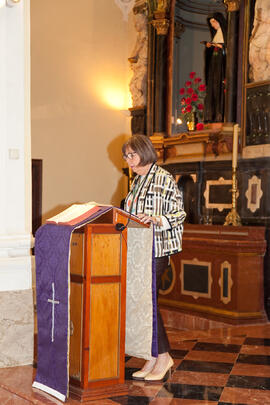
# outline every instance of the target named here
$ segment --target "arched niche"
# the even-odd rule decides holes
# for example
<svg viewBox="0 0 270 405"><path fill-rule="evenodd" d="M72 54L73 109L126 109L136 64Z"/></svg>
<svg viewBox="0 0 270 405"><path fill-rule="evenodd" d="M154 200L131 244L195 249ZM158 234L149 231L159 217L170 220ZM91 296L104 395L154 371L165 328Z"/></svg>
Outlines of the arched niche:
<svg viewBox="0 0 270 405"><path fill-rule="evenodd" d="M220 12L226 16L226 8L222 0L175 0L171 2L171 31L168 40L169 55L168 62L168 82L171 83L168 87L167 100L166 132L169 137L186 130L186 123L178 124L176 120L180 117L181 108L179 91L181 87L184 87L186 81L190 80L189 75L191 72L195 72L197 77L201 78L203 84L205 81L205 64L204 57L205 45L201 42L206 41L210 41L210 35L209 28L207 24L207 16L216 12Z"/></svg>

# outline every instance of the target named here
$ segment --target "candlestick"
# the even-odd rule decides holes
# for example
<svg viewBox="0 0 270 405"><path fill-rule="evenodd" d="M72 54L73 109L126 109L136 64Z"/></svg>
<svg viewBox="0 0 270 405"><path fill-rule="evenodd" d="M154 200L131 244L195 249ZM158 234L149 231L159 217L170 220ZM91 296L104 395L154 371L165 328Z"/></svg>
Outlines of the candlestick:
<svg viewBox="0 0 270 405"><path fill-rule="evenodd" d="M230 212L226 216L224 225L230 225L237 226L241 225L241 220L236 210L236 203L237 185L236 172L236 168L232 168L232 208Z"/></svg>
<svg viewBox="0 0 270 405"><path fill-rule="evenodd" d="M236 170L237 166L238 150L238 138L239 128L238 124L234 124L233 135L233 146L232 167L232 207L231 211L227 214L224 225L235 225L233 226L241 225L241 220L236 210L236 205L237 185L237 181Z"/></svg>
<svg viewBox="0 0 270 405"><path fill-rule="evenodd" d="M235 168L237 167L238 151L238 139L239 125L237 124L235 124L233 128L233 143L232 160L232 167Z"/></svg>

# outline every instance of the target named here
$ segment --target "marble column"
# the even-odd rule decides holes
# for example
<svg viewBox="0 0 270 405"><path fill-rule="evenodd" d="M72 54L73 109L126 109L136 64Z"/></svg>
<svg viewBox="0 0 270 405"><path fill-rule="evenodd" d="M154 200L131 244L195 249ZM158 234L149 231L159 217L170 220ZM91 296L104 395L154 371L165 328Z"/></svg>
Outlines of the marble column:
<svg viewBox="0 0 270 405"><path fill-rule="evenodd" d="M31 254L31 159L30 136L30 0L7 0L1 2L0 13L0 153L0 314L0 368L33 363L33 295L32 291Z"/></svg>
<svg viewBox="0 0 270 405"><path fill-rule="evenodd" d="M166 88L167 66L167 39L165 35L157 35L156 40L156 57L155 82L155 100L154 123L154 133L161 134L165 133L166 125L166 102L165 104L166 96Z"/></svg>
<svg viewBox="0 0 270 405"><path fill-rule="evenodd" d="M236 122L236 111L237 79L237 73L238 65L237 67L238 44L238 35L239 13L239 0L224 0L224 2L227 6L228 10L228 18L227 41L226 71L226 83L225 87L226 91L225 96L225 103L224 122Z"/></svg>
<svg viewBox="0 0 270 405"><path fill-rule="evenodd" d="M166 129L166 113L167 79L167 36L169 27L168 10L167 11L168 4L166 7L162 4L154 13L154 19L152 20L152 24L155 28L155 60L154 83L154 131L154 135L165 135Z"/></svg>

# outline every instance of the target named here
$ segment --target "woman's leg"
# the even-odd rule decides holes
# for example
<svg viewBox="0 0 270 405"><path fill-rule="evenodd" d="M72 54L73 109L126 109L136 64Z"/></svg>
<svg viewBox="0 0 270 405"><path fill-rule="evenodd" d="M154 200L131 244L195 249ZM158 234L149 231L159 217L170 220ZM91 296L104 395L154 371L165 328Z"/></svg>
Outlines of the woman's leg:
<svg viewBox="0 0 270 405"><path fill-rule="evenodd" d="M157 303L157 324L158 346L158 357L156 358L154 357L146 362L142 369L136 372L131 376L136 379L147 379L148 375L150 380L158 379L162 379L164 375L168 370L168 369L172 367L173 361L169 353L170 348L168 339L159 308ZM162 276L164 272L168 266L168 257L162 257L156 259L156 282L157 300L158 298L158 292L161 286L162 280Z"/></svg>
<svg viewBox="0 0 270 405"><path fill-rule="evenodd" d="M162 276L164 272L168 267L168 258L167 256L159 258L156 258L156 280L157 302L157 323L158 345L158 354L169 352L170 348L169 342L163 322L161 314L159 308L158 301L159 289L161 288L162 280Z"/></svg>
<svg viewBox="0 0 270 405"><path fill-rule="evenodd" d="M152 371L145 377L145 380L157 380L162 379L167 372L173 365L173 361L169 353L170 347L168 339L159 308L157 303L157 321L158 343L158 356ZM157 300L158 298L158 292L161 286L162 280L162 276L167 268L168 266L168 257L162 257L156 259L156 278Z"/></svg>

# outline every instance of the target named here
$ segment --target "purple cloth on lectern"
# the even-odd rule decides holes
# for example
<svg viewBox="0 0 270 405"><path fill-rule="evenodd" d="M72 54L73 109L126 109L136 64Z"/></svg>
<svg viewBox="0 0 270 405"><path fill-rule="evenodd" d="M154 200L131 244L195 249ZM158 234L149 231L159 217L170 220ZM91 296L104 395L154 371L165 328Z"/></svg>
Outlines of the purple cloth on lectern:
<svg viewBox="0 0 270 405"><path fill-rule="evenodd" d="M101 214L111 209L110 207L101 207L99 211L80 223L73 226L66 225L46 224L39 228L36 234L35 243L36 271L37 318L38 320L38 354L37 371L35 382L39 383L67 397L69 380L68 371L68 340L69 296L68 288L69 282L69 254L71 233L75 229L93 220ZM47 299L53 301L53 297L55 302L54 304Z"/></svg>
<svg viewBox="0 0 270 405"><path fill-rule="evenodd" d="M158 345L157 324L157 304L156 283L156 269L155 252L154 233L154 229L153 231L153 240L152 261L152 293L153 313L153 321L152 342L152 356L154 357L158 357Z"/></svg>
<svg viewBox="0 0 270 405"><path fill-rule="evenodd" d="M111 207L100 207L100 210L82 222L73 226L66 225L46 224L40 227L36 233L35 242L36 272L37 320L38 318L38 337L37 370L35 382L49 388L48 392L54 395L50 390L67 397L69 380L68 367L69 293L69 259L70 241L71 235L74 229L91 222L97 217L112 209ZM157 339L156 285L155 268L155 260L153 260L152 271L153 327L152 355L157 356L158 352Z"/></svg>
<svg viewBox="0 0 270 405"><path fill-rule="evenodd" d="M38 357L37 372L35 381L44 385L66 396L68 384L67 365L67 361L68 341L67 337L68 329L68 268L70 236L74 227L68 226L60 226L52 224L47 224L38 229L36 236L35 250L36 262L36 281L37 303L38 329ZM54 282L55 298L60 304L55 304L54 319L54 330L52 330L52 304L47 301L52 298L52 284ZM52 334L54 331L54 340L52 343Z"/></svg>

